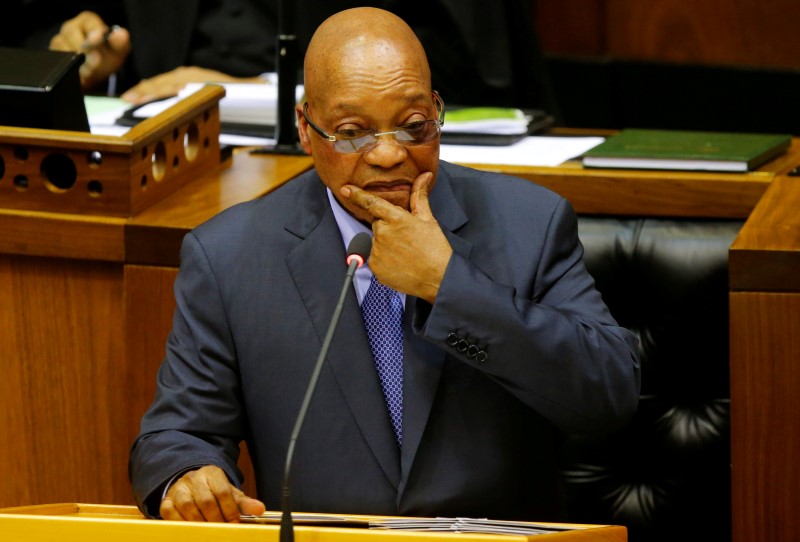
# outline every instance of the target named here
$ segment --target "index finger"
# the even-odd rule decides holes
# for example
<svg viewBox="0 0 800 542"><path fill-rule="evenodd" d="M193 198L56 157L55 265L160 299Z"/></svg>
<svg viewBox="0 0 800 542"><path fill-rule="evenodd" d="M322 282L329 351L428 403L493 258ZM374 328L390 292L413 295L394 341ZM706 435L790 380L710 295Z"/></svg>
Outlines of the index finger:
<svg viewBox="0 0 800 542"><path fill-rule="evenodd" d="M425 172L418 177L414 182L412 186L410 205L412 213L417 216L432 216L428 198L431 188L433 176L432 172Z"/></svg>
<svg viewBox="0 0 800 542"><path fill-rule="evenodd" d="M340 193L350 201L371 215L376 219L383 220L389 220L400 216L404 213L400 208L378 196L370 193L354 185L345 185L340 189Z"/></svg>
<svg viewBox="0 0 800 542"><path fill-rule="evenodd" d="M224 474L222 477L216 476L209 477L208 486L216 500L223 519L227 522L234 522L239 520L241 514L236 497L234 493L235 489L228 481Z"/></svg>
<svg viewBox="0 0 800 542"><path fill-rule="evenodd" d="M233 488L224 472L216 466L207 466L187 474L185 479L190 488L194 504L199 510L207 521L238 521L240 514L233 492Z"/></svg>

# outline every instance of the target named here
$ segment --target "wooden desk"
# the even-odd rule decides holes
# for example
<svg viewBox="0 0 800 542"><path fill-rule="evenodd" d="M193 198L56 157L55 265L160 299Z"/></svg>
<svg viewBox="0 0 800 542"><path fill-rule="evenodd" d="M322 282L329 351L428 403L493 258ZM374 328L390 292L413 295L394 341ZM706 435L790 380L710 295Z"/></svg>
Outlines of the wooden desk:
<svg viewBox="0 0 800 542"><path fill-rule="evenodd" d="M153 397L155 373L162 359L173 310L172 285L177 271L179 242L186 231L233 204L261 196L311 166L307 157L279 157L238 153L232 165L224 165L132 218L109 218L0 209L0 352L4 352L0 399L5 415L0 418L0 445L4 451L0 464L0 507L61 501L131 503L127 471L128 446L138 431L139 419ZM745 174L679 173L585 170L572 162L556 168L484 166L530 179L565 195L582 214L749 218L731 251L731 329L734 525L736 541L800 539L800 492L798 404L793 397L800 384L800 322L800 291L797 280L800 263L800 180L784 176L800 162L800 142L794 140L790 152L756 172Z"/></svg>
<svg viewBox="0 0 800 542"><path fill-rule="evenodd" d="M145 539L149 542L173 542L177 540L190 540L198 542L225 540L233 542L274 541L279 540L279 527L274 525L230 524L212 523L208 524L149 520L143 518L135 507L68 503L0 510L0 529L6 542L34 541L39 542L138 542ZM294 529L297 542L407 542L411 540L422 542L527 542L530 538L520 535L503 535L436 532L409 532L355 528L298 526ZM620 526L574 525L575 530L536 535L535 540L545 542L624 542L628 539L626 529ZM369 516L348 516L357 519L373 519Z"/></svg>
<svg viewBox="0 0 800 542"><path fill-rule="evenodd" d="M733 542L800 540L800 396L800 178L783 176L773 182L750 216L730 250L730 333Z"/></svg>

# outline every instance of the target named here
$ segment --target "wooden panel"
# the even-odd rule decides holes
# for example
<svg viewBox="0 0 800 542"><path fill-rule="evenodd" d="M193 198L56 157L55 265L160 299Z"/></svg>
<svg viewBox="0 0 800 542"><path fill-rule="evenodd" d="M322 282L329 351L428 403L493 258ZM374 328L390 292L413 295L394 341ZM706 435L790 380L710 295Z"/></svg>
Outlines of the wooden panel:
<svg viewBox="0 0 800 542"><path fill-rule="evenodd" d="M172 325L172 317L174 310L173 284L177 273L177 268L126 265L124 272L124 287L127 301L125 310L126 331L125 343L127 351L126 357L129 361L127 369L127 377L129 389L130 418L126 427L126 442L132 443L139 431L139 425L142 416L154 398L157 371L164 357L166 340Z"/></svg>
<svg viewBox="0 0 800 542"><path fill-rule="evenodd" d="M733 290L784 291L800 292L800 214L796 204L787 204L787 202L800 202L800 181L795 177L779 177L771 185L732 245L730 253L730 285Z"/></svg>
<svg viewBox="0 0 800 542"><path fill-rule="evenodd" d="M127 214L130 188L128 178L130 146L119 145L114 149L100 151L101 145L92 148L82 143L61 148L56 144L44 143L51 132L47 130L37 130L32 141L25 144L4 144L4 134L0 131L0 162L4 163L6 171L0 184L0 201L5 208L67 212L95 212L103 215L107 209L120 210L111 214ZM110 138L101 136L99 143Z"/></svg>
<svg viewBox="0 0 800 542"><path fill-rule="evenodd" d="M772 176L759 173L744 175L738 174L672 173L625 170L616 171L583 169L580 165L567 165L554 168L546 167L504 166L475 165L478 169L498 171L529 180L549 188L567 198L579 214L599 214L645 216L702 217L746 218L769 185Z"/></svg>
<svg viewBox="0 0 800 542"><path fill-rule="evenodd" d="M537 18L537 28L544 52L560 54L581 54L704 64L729 64L796 69L800 38L796 23L800 16L800 2L793 0L707 0L700 2L693 0L570 0L532 0Z"/></svg>
<svg viewBox="0 0 800 542"><path fill-rule="evenodd" d="M3 376L0 380L0 398L3 414L0 418L0 506L78 500L130 503L129 491L114 491L126 485L127 434L124 427L126 392L122 342L122 272L119 264L0 255L0 347Z"/></svg>
<svg viewBox="0 0 800 542"><path fill-rule="evenodd" d="M54 256L75 259L86 259L121 262L124 260L124 220L117 218L93 217L55 213L46 213L0 209L0 253L43 256Z"/></svg>
<svg viewBox="0 0 800 542"><path fill-rule="evenodd" d="M746 14L746 5L725 0L707 0L700 2L681 0L652 0L648 2L634 2L627 0L608 0L607 22L608 52L612 56L663 60L681 62L718 63L736 63L745 52L744 48L747 22L744 18Z"/></svg>
<svg viewBox="0 0 800 542"><path fill-rule="evenodd" d="M731 386L733 542L800 540L800 451L800 319L800 294L742 293L730 295L731 333Z"/></svg>
<svg viewBox="0 0 800 542"><path fill-rule="evenodd" d="M561 54L567 54L601 56L606 52L606 39L604 21L605 0L573 0L566 2L562 0L534 0L532 9L538 38L543 51Z"/></svg>

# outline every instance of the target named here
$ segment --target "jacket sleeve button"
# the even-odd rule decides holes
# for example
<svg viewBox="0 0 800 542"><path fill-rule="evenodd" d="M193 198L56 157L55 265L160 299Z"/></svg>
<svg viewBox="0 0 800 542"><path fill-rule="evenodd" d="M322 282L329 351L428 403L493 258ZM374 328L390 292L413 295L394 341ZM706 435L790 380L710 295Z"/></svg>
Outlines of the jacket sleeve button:
<svg viewBox="0 0 800 542"><path fill-rule="evenodd" d="M448 346L455 347L458 343L460 339L458 335L456 333L452 332L448 335L446 341L448 345Z"/></svg>

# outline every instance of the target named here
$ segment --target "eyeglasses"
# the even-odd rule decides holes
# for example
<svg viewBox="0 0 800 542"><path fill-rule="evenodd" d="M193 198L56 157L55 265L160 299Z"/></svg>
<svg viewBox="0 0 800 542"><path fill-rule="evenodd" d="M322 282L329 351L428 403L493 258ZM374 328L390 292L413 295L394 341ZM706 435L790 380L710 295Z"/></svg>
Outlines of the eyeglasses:
<svg viewBox="0 0 800 542"><path fill-rule="evenodd" d="M378 132L374 129L364 129L340 130L330 134L325 131L312 122L307 115L308 103L304 103L302 112L305 120L312 129L323 138L333 143L334 150L341 153L362 153L367 152L377 146L379 136L393 135L398 143L405 146L412 146L427 143L439 137L444 120L445 106L437 91L432 92L438 112L438 119L415 121L401 126L397 126L395 130L382 132Z"/></svg>

